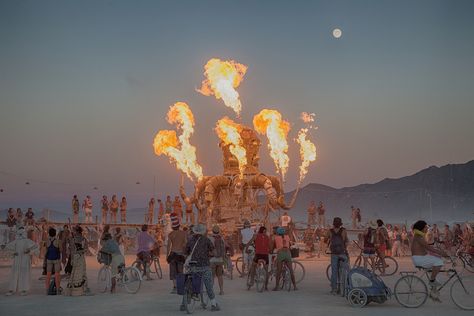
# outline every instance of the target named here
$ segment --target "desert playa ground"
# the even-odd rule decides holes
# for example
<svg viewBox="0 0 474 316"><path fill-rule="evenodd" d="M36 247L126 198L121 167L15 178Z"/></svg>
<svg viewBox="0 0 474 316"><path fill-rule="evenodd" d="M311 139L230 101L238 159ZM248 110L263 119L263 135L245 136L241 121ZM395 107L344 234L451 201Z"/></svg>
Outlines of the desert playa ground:
<svg viewBox="0 0 474 316"><path fill-rule="evenodd" d="M325 271L330 259L325 257L311 260L302 260L306 269L305 279L299 284L299 290L290 292L270 292L258 293L254 290L246 291L244 278L236 278L229 280L225 279L225 295L216 297L222 309L214 314L237 315L330 315L381 315L385 316L402 314L411 315L469 315L472 313L463 311L456 307L449 297L449 288L443 291L441 297L442 303L435 303L428 299L425 305L417 309L407 309L399 305L394 297L383 304L372 303L361 309L351 307L344 298L330 295L328 282L325 275ZM94 257L87 257L89 283L94 295L81 297L49 296L44 295L43 282L38 280L41 273L41 268L33 268L33 283L30 295L25 297L17 296L10 297L0 296L0 315L35 315L111 315L115 316L128 315L181 315L186 313L178 311L181 297L170 293L170 282L168 278L166 262L162 261L164 269L164 275L162 280L143 281L140 291L136 294L127 294L122 288L114 295L96 293L96 282L99 265ZM2 293L7 291L8 278L10 270L9 266L3 263L0 269L0 289ZM413 270L410 258L402 258L399 262L401 271L408 271ZM399 277L398 273L393 276L384 278L387 285L392 288ZM212 312L197 307L194 314L199 315L209 314ZM127 258L127 264L131 263L134 258L130 254ZM446 275L441 275L440 280L446 279Z"/></svg>

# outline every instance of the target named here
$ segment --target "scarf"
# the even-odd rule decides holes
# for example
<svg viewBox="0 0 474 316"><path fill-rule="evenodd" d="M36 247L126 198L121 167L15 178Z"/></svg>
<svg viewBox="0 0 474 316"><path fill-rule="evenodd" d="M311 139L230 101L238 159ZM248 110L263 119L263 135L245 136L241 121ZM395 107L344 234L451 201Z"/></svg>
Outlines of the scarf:
<svg viewBox="0 0 474 316"><path fill-rule="evenodd" d="M422 231L415 229L414 228L414 233L415 237L416 235L420 236L424 238L425 237L425 233L422 232Z"/></svg>

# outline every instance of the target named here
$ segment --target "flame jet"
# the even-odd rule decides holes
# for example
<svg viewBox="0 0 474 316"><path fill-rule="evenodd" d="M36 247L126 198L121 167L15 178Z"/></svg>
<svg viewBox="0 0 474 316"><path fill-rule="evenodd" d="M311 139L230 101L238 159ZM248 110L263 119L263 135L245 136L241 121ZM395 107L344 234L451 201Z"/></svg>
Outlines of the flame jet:
<svg viewBox="0 0 474 316"><path fill-rule="evenodd" d="M290 125L287 121L283 120L281 114L275 110L263 109L261 112L254 116L253 123L255 130L259 133L267 136L269 143L270 154L273 159L278 172L280 172L283 181L289 166L288 147L287 136L290 130Z"/></svg>
<svg viewBox="0 0 474 316"><path fill-rule="evenodd" d="M303 128L299 130L297 139L296 140L300 147L300 156L302 161L299 170L299 184L303 181L308 171L308 166L309 168L310 163L316 160L316 146L311 141L307 139L308 128Z"/></svg>
<svg viewBox="0 0 474 316"><path fill-rule="evenodd" d="M232 108L239 118L242 106L239 98L239 94L235 89L240 85L247 70L247 66L236 62L232 60L227 61L223 61L217 58L211 58L204 67L205 69L204 76L205 74L206 79L202 81L202 86L197 91L206 96L214 95L218 99L222 99L226 106Z"/></svg>
<svg viewBox="0 0 474 316"><path fill-rule="evenodd" d="M202 167L198 164L196 156L196 148L190 144L189 140L194 131L194 117L192 111L186 103L182 102L178 102L171 106L167 114L167 119L170 124L175 124L178 130L182 130L182 134L178 137L175 131L167 130L161 130L155 137L153 145L156 155L164 154L169 157L171 161L175 163L177 168L187 175L187 176L192 182L194 177L199 180L203 177Z"/></svg>
<svg viewBox="0 0 474 316"><path fill-rule="evenodd" d="M240 134L243 128L240 124L236 123L229 118L228 117L224 117L217 122L215 130L219 138L223 141L225 145L229 145L230 152L234 155L238 162L239 166L240 174L240 178L243 179L243 173L247 164L246 149L242 145L242 139Z"/></svg>

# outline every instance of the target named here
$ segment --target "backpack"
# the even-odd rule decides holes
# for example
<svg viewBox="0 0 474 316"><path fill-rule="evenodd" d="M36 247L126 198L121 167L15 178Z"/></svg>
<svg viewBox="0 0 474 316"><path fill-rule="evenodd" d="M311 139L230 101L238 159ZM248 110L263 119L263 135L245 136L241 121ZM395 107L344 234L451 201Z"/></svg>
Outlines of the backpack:
<svg viewBox="0 0 474 316"><path fill-rule="evenodd" d="M257 234L256 238L255 239L255 247L257 251L260 250L264 253L262 254L267 254L270 252L269 245L269 238L267 235L263 234Z"/></svg>
<svg viewBox="0 0 474 316"><path fill-rule="evenodd" d="M346 253L345 245L344 240L342 236L342 233L345 229L341 227L337 233L336 233L334 229L330 229L330 246L331 254L341 255Z"/></svg>
<svg viewBox="0 0 474 316"><path fill-rule="evenodd" d="M51 241L50 239L50 243L47 249L46 255L46 259L49 260L59 260L60 258L60 252L59 247L54 246L54 242L58 239L54 238Z"/></svg>
<svg viewBox="0 0 474 316"><path fill-rule="evenodd" d="M213 256L210 260L215 263L222 262L225 255L226 250L225 249L225 243L221 236L220 235L216 235L211 237L210 238L214 246Z"/></svg>

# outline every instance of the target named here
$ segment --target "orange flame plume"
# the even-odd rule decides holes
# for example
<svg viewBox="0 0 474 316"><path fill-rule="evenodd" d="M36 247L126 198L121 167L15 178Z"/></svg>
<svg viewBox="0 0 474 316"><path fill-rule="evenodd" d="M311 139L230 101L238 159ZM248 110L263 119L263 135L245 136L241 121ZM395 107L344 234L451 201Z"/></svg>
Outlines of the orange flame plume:
<svg viewBox="0 0 474 316"><path fill-rule="evenodd" d="M302 128L298 133L297 143L300 145L300 156L302 161L299 170L299 184L303 181L308 171L308 166L309 168L310 163L316 160L316 146L310 140L306 139L308 131L308 128Z"/></svg>
<svg viewBox="0 0 474 316"><path fill-rule="evenodd" d="M224 117L217 122L215 130L219 138L227 145L229 145L229 149L231 153L235 156L239 163L240 177L242 180L244 170L247 164L246 149L242 145L242 139L240 133L242 131L242 127L240 124L236 123L229 118L228 117Z"/></svg>
<svg viewBox="0 0 474 316"><path fill-rule="evenodd" d="M290 129L290 124L286 121L282 120L281 114L275 110L263 109L260 113L254 116L253 120L254 128L258 133L266 135L269 141L270 154L273 159L278 172L280 172L283 179L288 169L289 164L287 136Z"/></svg>
<svg viewBox="0 0 474 316"><path fill-rule="evenodd" d="M206 78L202 83L202 87L197 91L207 96L215 95L216 99L223 99L225 105L233 109L239 118L241 109L241 102L239 98L239 93L235 90L240 84L247 70L247 66L236 62L232 60L225 61L215 58L209 60L205 66L205 70L204 74Z"/></svg>
<svg viewBox="0 0 474 316"><path fill-rule="evenodd" d="M153 144L155 152L158 156L164 154L168 156L172 162L176 162L176 167L187 175L189 179L193 181L193 176L199 180L203 177L202 167L198 164L196 156L196 148L190 144L189 139L194 131L194 117L192 111L186 103L182 102L178 102L171 106L167 115L167 119L170 124L175 124L177 128L182 130L182 133L178 138L175 131L165 130L161 130L156 136Z"/></svg>

